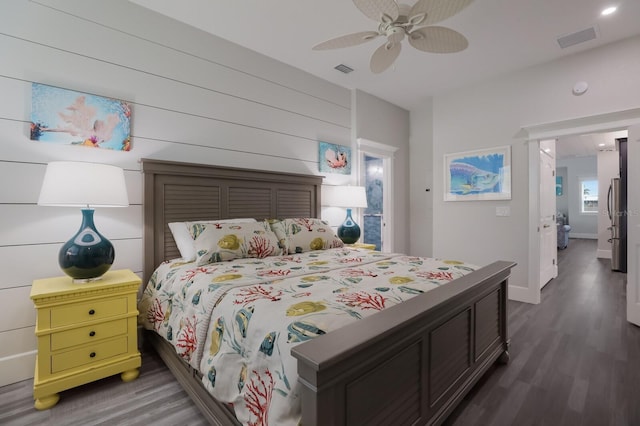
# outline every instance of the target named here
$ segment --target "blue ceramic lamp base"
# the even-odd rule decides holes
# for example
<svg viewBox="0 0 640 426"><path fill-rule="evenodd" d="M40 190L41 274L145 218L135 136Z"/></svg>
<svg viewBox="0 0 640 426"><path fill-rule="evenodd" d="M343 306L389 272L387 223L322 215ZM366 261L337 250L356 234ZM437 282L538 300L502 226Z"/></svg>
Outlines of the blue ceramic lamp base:
<svg viewBox="0 0 640 426"><path fill-rule="evenodd" d="M74 279L74 282L88 282L99 278L110 269L115 257L115 252L113 246L110 241L100 234L95 227L93 219L94 209L82 209L83 220L79 231L67 242L62 247L59 253L59 264L64 273Z"/></svg>
<svg viewBox="0 0 640 426"><path fill-rule="evenodd" d="M353 221L352 216L352 209L347 208L347 216L344 222L338 228L337 232L337 236L346 244L353 244L357 242L361 235L361 231L359 225Z"/></svg>

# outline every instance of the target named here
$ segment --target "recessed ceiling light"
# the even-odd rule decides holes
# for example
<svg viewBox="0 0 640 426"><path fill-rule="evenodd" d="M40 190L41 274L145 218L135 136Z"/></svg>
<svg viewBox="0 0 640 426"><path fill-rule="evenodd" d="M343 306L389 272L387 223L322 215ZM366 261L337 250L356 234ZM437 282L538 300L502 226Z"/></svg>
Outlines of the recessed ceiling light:
<svg viewBox="0 0 640 426"><path fill-rule="evenodd" d="M617 10L617 7L613 6L605 9L601 12L601 15L605 16L609 15L613 13Z"/></svg>
<svg viewBox="0 0 640 426"><path fill-rule="evenodd" d="M597 146L604 147L605 145L605 143L599 143L599 145Z"/></svg>

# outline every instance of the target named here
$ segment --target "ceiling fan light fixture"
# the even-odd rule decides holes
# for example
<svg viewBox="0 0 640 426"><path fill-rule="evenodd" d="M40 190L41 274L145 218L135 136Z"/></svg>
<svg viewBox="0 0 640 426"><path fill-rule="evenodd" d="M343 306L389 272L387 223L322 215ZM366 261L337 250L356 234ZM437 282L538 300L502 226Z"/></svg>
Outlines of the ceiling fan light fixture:
<svg viewBox="0 0 640 426"><path fill-rule="evenodd" d="M416 26L421 24L426 18L426 13L420 13L418 14L410 17L408 21L408 24L412 26Z"/></svg>
<svg viewBox="0 0 640 426"><path fill-rule="evenodd" d="M387 37L389 41L389 42L398 43L400 42L404 39L405 35L405 30L399 27L392 27L387 33Z"/></svg>
<svg viewBox="0 0 640 426"><path fill-rule="evenodd" d="M384 12L381 16L381 17L380 21L385 24L389 24L393 23L395 19L385 13Z"/></svg>
<svg viewBox="0 0 640 426"><path fill-rule="evenodd" d="M328 40L313 47L314 50L321 50L341 48L359 45L379 36L387 36L387 41L376 49L370 60L370 68L373 73L381 73L390 67L398 57L402 47L402 41L406 36L410 45L418 50L431 53L453 53L461 51L467 48L468 42L464 36L456 31L445 27L438 27L431 25L459 13L474 0L415 0L413 6L398 4L396 0L352 0L354 4L364 15L378 23L378 31L372 31L349 34Z"/></svg>

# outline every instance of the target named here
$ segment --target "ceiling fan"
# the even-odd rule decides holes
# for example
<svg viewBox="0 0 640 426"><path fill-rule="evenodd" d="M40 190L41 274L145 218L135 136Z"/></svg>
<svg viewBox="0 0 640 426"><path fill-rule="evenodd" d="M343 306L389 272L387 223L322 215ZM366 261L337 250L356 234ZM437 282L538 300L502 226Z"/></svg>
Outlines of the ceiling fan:
<svg viewBox="0 0 640 426"><path fill-rule="evenodd" d="M387 36L387 41L374 52L370 61L370 68L373 73L381 73L392 65L400 53L402 40L406 37L410 45L419 50L432 53L453 53L461 51L467 48L468 42L464 36L458 32L445 27L431 25L453 16L470 4L474 0L419 0L412 6L404 4L399 4L394 0L353 0L354 4L363 14L379 23L378 31L367 31L350 34L334 38L314 46L312 50L324 50L349 47L361 44L381 36Z"/></svg>

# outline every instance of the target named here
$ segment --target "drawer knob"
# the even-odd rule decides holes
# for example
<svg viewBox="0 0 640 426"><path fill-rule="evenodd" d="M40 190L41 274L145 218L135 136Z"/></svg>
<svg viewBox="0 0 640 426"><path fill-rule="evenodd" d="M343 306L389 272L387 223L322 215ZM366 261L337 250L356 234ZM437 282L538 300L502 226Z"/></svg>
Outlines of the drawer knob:
<svg viewBox="0 0 640 426"><path fill-rule="evenodd" d="M96 331L91 331L89 334L90 337L94 337L96 333L94 332Z"/></svg>
<svg viewBox="0 0 640 426"><path fill-rule="evenodd" d="M92 358L93 358L97 355L96 354L95 352L91 352L89 356Z"/></svg>
<svg viewBox="0 0 640 426"><path fill-rule="evenodd" d="M89 315L93 315L95 314L95 310L94 309L90 309L92 310L89 310Z"/></svg>

